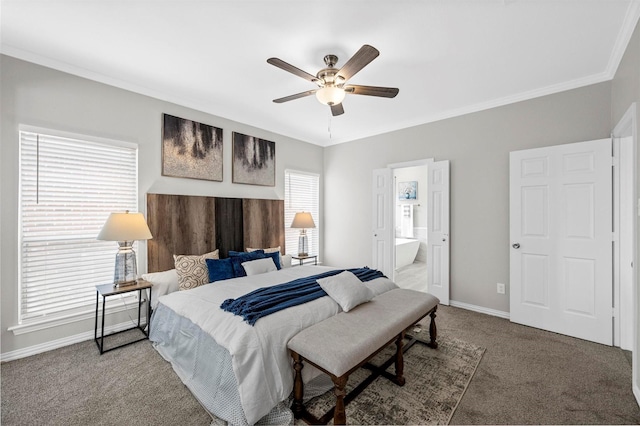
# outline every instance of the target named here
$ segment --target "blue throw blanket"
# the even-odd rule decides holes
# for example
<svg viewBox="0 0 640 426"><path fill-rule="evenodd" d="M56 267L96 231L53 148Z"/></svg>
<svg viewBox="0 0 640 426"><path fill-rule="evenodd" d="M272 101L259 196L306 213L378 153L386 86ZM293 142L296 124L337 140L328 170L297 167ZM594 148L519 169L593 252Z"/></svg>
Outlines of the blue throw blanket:
<svg viewBox="0 0 640 426"><path fill-rule="evenodd" d="M327 295L316 281L319 279L339 274L345 270L333 270L323 273L298 279L274 286L257 289L236 299L227 299L220 306L223 310L243 317L246 322L253 326L258 319L287 308L305 303ZM346 269L355 275L362 281L368 281L384 276L381 271L365 268Z"/></svg>

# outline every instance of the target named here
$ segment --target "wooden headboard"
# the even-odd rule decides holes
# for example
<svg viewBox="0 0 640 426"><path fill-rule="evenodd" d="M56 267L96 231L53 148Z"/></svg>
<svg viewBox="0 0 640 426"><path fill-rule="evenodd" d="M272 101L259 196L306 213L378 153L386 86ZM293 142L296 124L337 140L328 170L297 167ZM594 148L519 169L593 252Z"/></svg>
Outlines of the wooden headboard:
<svg viewBox="0 0 640 426"><path fill-rule="evenodd" d="M227 257L229 250L244 251L246 247L262 248L280 246L281 253L285 254L284 235L284 200L248 199L158 194L147 194L147 220L153 239L147 241L148 272L164 271L174 267L173 254L203 254L219 248L221 258Z"/></svg>

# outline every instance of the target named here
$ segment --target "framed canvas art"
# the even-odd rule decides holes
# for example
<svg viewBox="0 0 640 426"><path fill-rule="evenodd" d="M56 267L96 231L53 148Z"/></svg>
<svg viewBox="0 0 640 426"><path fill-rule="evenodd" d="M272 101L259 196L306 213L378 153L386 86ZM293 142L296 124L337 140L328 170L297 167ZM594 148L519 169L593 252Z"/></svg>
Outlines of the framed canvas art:
<svg viewBox="0 0 640 426"><path fill-rule="evenodd" d="M223 129L166 114L163 114L162 151L162 175L167 176L217 181L221 182L223 178Z"/></svg>
<svg viewBox="0 0 640 426"><path fill-rule="evenodd" d="M398 196L398 200L402 201L403 200L417 200L417 181L409 181L407 182L398 182L398 186L397 190Z"/></svg>
<svg viewBox="0 0 640 426"><path fill-rule="evenodd" d="M269 186L275 186L275 163L276 159L275 146L275 142L270 141L247 135L241 133L233 132L233 143L232 182L236 183Z"/></svg>

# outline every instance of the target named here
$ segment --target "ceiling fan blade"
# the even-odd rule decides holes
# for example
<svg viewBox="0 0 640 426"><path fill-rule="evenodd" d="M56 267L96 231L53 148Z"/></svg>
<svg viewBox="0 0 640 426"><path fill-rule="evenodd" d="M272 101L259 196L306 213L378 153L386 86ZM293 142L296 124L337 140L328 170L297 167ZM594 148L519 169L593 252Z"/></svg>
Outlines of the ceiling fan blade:
<svg viewBox="0 0 640 426"><path fill-rule="evenodd" d="M344 114L344 109L342 105L342 103L338 104L331 105L331 111L333 116L336 116Z"/></svg>
<svg viewBox="0 0 640 426"><path fill-rule="evenodd" d="M267 61L268 63L284 70L316 84L319 80L316 76L310 74L278 58L269 58Z"/></svg>
<svg viewBox="0 0 640 426"><path fill-rule="evenodd" d="M308 96L313 94L319 89L313 89L315 90L311 90L292 95L287 96L282 98L274 99L273 102L276 103L282 103L293 100Z"/></svg>
<svg viewBox="0 0 640 426"><path fill-rule="evenodd" d="M369 45L363 45L358 52L351 57L338 72L337 75L341 77L346 81L348 80L373 60L379 55L379 51L375 48Z"/></svg>
<svg viewBox="0 0 640 426"><path fill-rule="evenodd" d="M345 92L352 94L373 96L390 98L394 98L399 92L399 88L381 87L373 86L351 85L345 85L344 88Z"/></svg>

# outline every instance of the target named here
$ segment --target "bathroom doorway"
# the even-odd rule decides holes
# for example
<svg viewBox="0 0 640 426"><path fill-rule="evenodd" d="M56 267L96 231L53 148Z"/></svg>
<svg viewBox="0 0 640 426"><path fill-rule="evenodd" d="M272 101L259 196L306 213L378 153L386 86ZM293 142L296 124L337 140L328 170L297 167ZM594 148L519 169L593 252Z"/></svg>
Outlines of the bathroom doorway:
<svg viewBox="0 0 640 426"><path fill-rule="evenodd" d="M428 212L427 205L427 190L428 174L427 164L416 165L416 166L393 168L394 204L394 215L395 259L394 272L396 284L400 287L427 292L427 216Z"/></svg>
<svg viewBox="0 0 640 426"><path fill-rule="evenodd" d="M434 295L445 305L449 305L449 260L450 254L449 239L449 201L450 195L449 160L426 159L394 164L389 164L386 168L374 169L372 173L372 267L380 270L401 287L418 289ZM413 247L407 256L400 255L405 261L396 262L396 225L398 229L398 238L403 237L408 240L417 240L419 244L414 258L416 241L412 241ZM426 165L425 172L420 173L410 184L399 186L395 183L405 182L404 178L409 176L400 175L395 179L396 170ZM418 216L420 220L425 219L426 237L423 233L421 222L416 223L417 208L426 211L426 216ZM409 217L396 222L396 217L405 213L414 218ZM426 265L420 265L420 260L426 248ZM423 178L425 185L419 184ZM409 237L413 228L413 238ZM404 207L411 203L413 207Z"/></svg>

